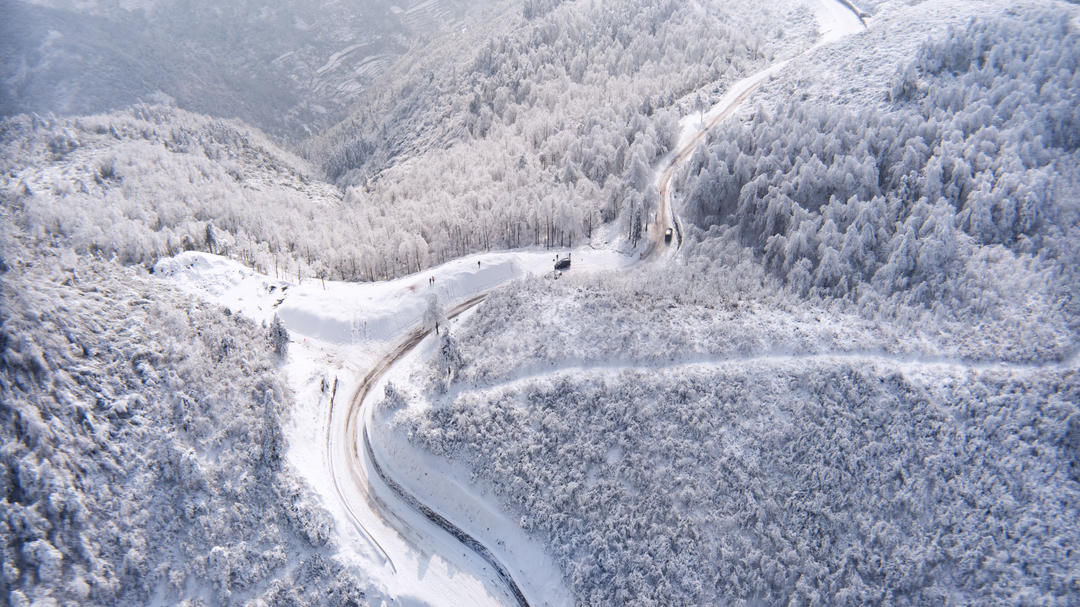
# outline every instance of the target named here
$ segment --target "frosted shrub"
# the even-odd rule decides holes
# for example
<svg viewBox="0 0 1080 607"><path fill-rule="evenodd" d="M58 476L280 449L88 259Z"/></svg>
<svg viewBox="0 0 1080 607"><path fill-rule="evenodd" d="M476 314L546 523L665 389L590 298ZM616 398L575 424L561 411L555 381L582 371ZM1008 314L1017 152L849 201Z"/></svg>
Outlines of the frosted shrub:
<svg viewBox="0 0 1080 607"><path fill-rule="evenodd" d="M272 351L280 358L286 358L288 353L289 339L289 333L283 322L277 314L275 314L269 328L268 337Z"/></svg>

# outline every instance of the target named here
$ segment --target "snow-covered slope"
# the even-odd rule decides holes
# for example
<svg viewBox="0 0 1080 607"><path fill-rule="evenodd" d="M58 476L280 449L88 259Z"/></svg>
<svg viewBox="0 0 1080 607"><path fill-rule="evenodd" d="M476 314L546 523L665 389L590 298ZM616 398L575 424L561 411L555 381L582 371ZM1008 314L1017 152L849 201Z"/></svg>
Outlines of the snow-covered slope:
<svg viewBox="0 0 1080 607"><path fill-rule="evenodd" d="M286 368L296 401L287 432L288 460L320 494L324 505L334 514L342 548L337 557L365 573L382 592L400 604L459 605L505 604L510 600L503 585L486 570L486 563L470 551L461 552L459 543L409 508L375 478L359 484L348 473L349 440L359 440L345 435L351 394L364 375L411 330L424 325L432 301L441 310L501 285L535 275L555 284L550 251L522 251L471 256L393 281L365 284L307 280L300 283L275 279L223 257L192 251L158 261L153 274L165 282L258 322L268 323L276 316L282 319L292 339ZM523 538L514 544L501 531L513 528L514 522L495 527L493 518L474 531L500 555L512 544L516 576L537 604L564 604L558 570L549 565L544 576L538 576L543 550ZM615 270L633 263L637 259L609 250L584 247L569 252L574 263L568 276ZM457 510L439 505L441 510L466 524L477 512L473 509ZM384 464L396 471L407 464L404 452L392 459L384 458ZM443 322L443 331L456 322ZM378 428L371 433L381 439Z"/></svg>
<svg viewBox="0 0 1080 607"><path fill-rule="evenodd" d="M215 305L194 300L139 271L28 238L5 219L0 224L0 468L0 559L4 563L0 603L13 606L61 604L104 605L283 603L301 605L362 604L377 597L362 579L335 560L333 520L286 462L284 431L290 395L261 328L255 323Z"/></svg>
<svg viewBox="0 0 1080 607"><path fill-rule="evenodd" d="M520 517L522 527L551 547L579 603L728 604L753 599L763 604L814 603L848 605L908 601L912 603L1061 600L1071 595L1069 554L1077 545L1080 455L1077 368L976 371L957 365L822 357L739 360L665 368L557 369L538 377L481 389L462 387L428 404L413 400L397 418L398 430L423 449L471 468L473 482L498 496L500 504Z"/></svg>
<svg viewBox="0 0 1080 607"><path fill-rule="evenodd" d="M472 25L492 3L455 0L406 1L364 0L354 2L291 0L268 2L261 0L234 0L226 3L170 0L127 1L5 0L0 4L0 84L0 116L25 113L73 115L110 111L141 101L169 102L187 110L225 118L239 118L281 138L299 140L344 118L365 89L378 84L383 71L413 46Z"/></svg>
<svg viewBox="0 0 1080 607"><path fill-rule="evenodd" d="M487 249L542 245L566 247L592 240L609 223L634 244L645 238L657 206L650 177L652 164L670 149L678 132L678 121L697 95L711 103L722 88L778 59L809 47L815 39L813 13L802 0L763 4L750 2L621 0L601 3L578 2L540 3L551 10L531 10L491 23L491 30L423 57L411 57L394 68L385 88L374 91L353 117L305 143L303 150L337 183L348 187L346 199L369 226L364 239L382 256L396 254L383 235L419 236L434 263Z"/></svg>
<svg viewBox="0 0 1080 607"><path fill-rule="evenodd" d="M193 249L220 253L279 276L347 276L355 280L372 266L361 264L351 236L359 229L343 207L340 192L319 178L319 172L257 131L236 122L220 120L162 106L139 106L115 113L60 120L26 116L0 120L0 192L15 221L27 231L60 239L80 253L92 252L115 257L120 263L152 266L158 258Z"/></svg>
<svg viewBox="0 0 1080 607"><path fill-rule="evenodd" d="M864 89L890 101L878 108L790 101L772 111L759 110L747 123L719 130L686 167L680 201L686 223L700 228L701 254L708 256L712 242L734 239L755 251L764 266L797 293L856 301L866 310L924 309L943 321L991 325L996 336L1013 325L1026 327L1012 344L1017 350L1042 350L1048 334L1073 337L1075 242L1079 215L1068 184L1076 180L1080 117L1072 100L1080 45L1067 23L1068 12L1058 8L1015 13L998 6L999 16L978 20L921 47L913 59L895 65L892 83ZM873 26L862 38L873 41ZM859 60L871 61L864 49Z"/></svg>

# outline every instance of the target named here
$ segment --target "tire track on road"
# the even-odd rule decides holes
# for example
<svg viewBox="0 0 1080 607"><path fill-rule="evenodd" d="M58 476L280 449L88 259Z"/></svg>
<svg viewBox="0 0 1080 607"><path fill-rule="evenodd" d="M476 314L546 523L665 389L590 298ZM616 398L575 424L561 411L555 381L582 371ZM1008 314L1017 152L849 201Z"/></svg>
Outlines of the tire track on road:
<svg viewBox="0 0 1080 607"><path fill-rule="evenodd" d="M490 565L520 607L529 607L528 601L508 570L489 548L474 537L422 502L391 477L379 462L371 445L364 405L372 389L392 366L406 355L431 333L430 329L418 328L411 331L402 342L382 358L364 377L349 403L342 438L351 445L346 451L348 472L351 479L362 491L372 509L386 520L392 519L403 525L409 524L395 514L389 505L368 489L371 485L364 466L363 455L367 458L379 479L403 501L435 525L441 528ZM362 524L349 504L336 473L336 469L331 461L331 471L336 489L354 523L379 550L396 573L396 567L387 553ZM481 303L489 293L484 292L459 303L447 312L447 318L452 319ZM333 410L331 410L331 421L327 430L327 449L331 447L333 431ZM350 437L360 437L359 441L350 441Z"/></svg>

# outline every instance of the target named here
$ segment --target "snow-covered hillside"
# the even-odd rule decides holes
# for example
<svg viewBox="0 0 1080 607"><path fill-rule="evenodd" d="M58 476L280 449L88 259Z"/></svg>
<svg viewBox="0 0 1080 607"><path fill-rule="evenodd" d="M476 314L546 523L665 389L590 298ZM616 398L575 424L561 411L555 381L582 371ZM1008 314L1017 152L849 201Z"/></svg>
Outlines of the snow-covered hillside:
<svg viewBox="0 0 1080 607"><path fill-rule="evenodd" d="M870 110L843 105L820 105L791 101L772 112L760 111L747 123L719 130L688 166L682 189L685 216L703 229L723 225L722 238L735 237L761 255L762 263L798 292L812 291L878 305L874 300L935 308L958 317L1027 315L1033 305L1047 323L1065 317L1055 313L1066 294L1074 293L1077 226L1077 204L1070 186L1077 178L1080 115L1074 102L1080 42L1068 24L1068 13L1055 9L981 20L922 47L913 62L901 64L890 87L878 86L878 95L889 100L884 108ZM1012 297L1012 289L1025 291L1026 299Z"/></svg>
<svg viewBox="0 0 1080 607"><path fill-rule="evenodd" d="M836 301L802 299L779 284L744 251L710 258L728 269L717 271L699 258L686 267L635 269L636 275L527 280L495 292L452 334L459 354L448 383L445 358L433 349L394 376L395 396L382 403L380 422L396 429L396 438L445 462L437 468L502 510L551 549L579 603L599 603L716 604L756 598L769 605L797 596L824 604L882 603L888 597L920 604L957 596L960 602L1068 595L1068 586L1046 581L1069 575L1064 552L1041 552L1047 542L1070 550L1080 538L1071 522L1078 509L1078 371L1072 318L945 321L919 310L870 316ZM1017 570L1006 560L983 565L983 537L1030 567ZM413 479L433 503L455 503L461 491ZM1036 538L1002 531L1034 520L1046 531Z"/></svg>
<svg viewBox="0 0 1080 607"><path fill-rule="evenodd" d="M379 235L398 230L421 236L433 263L488 249L537 245L573 246L609 232L600 227L608 223L635 244L654 221L656 201L650 167L676 143L679 118L696 104L709 105L727 85L777 59L809 47L816 40L813 7L801 1L768 4L703 0L676 2L623 0L619 2L553 2L548 10L528 9L522 17L494 22L484 38L401 64L390 73L387 87L375 89L354 116L304 144L305 155L347 189L346 199L372 228L359 241L390 257Z"/></svg>
<svg viewBox="0 0 1080 607"><path fill-rule="evenodd" d="M696 225L674 260L615 276L525 280L494 293L447 339L454 347L432 348L398 372L376 419L397 431L385 448L398 453L404 440L435 459L454 482L425 484L408 465L400 468L426 500L448 505L481 497L549 548L579 604L935 604L1069 602L1074 593L1071 557L1080 544L1074 521L1080 510L1076 244L1075 104L1067 104L1079 53L1070 12L1015 13L995 4L997 12L933 38L912 57L875 56L866 43L847 64L889 62L896 79L860 93L889 100L881 108L803 107L795 101L746 113L748 120L717 131L689 163L675 202ZM785 90L786 73L802 79L808 56L779 71L766 90ZM872 19L862 42L876 39Z"/></svg>
<svg viewBox="0 0 1080 607"><path fill-rule="evenodd" d="M123 263L152 267L158 258L193 249L224 254L267 272L304 278L345 275L356 280L368 267L343 247L350 239L350 221L342 209L340 192L319 179L317 171L258 132L235 122L218 120L162 106L137 106L123 112L70 119L45 119L22 116L0 122L0 189L15 221L32 234L59 238L80 253L99 253Z"/></svg>
<svg viewBox="0 0 1080 607"><path fill-rule="evenodd" d="M0 496L0 595L8 606L56 604L107 605L264 603L364 605L367 583L334 561L336 535L331 517L285 461L284 424L291 399L262 327L221 307L190 299L145 274L27 237L4 218L0 246Z"/></svg>
<svg viewBox="0 0 1080 607"><path fill-rule="evenodd" d="M387 606L1074 604L1080 546L1080 302L1080 13L1073 2L788 0L764 5L746 0L394 0L207 3L203 0L0 0L0 112L41 109L0 123L0 605L382 605ZM148 102L90 116L89 109L138 98ZM44 116L48 107L88 115Z"/></svg>
<svg viewBox="0 0 1080 607"><path fill-rule="evenodd" d="M552 257L545 251L494 253L464 258L397 280L361 284L311 280L300 283L259 273L239 263L216 255L193 251L160 260L154 267L154 276L184 291L262 324L281 320L291 338L284 368L295 399L285 431L287 461L304 476L333 516L342 546L336 557L363 573L381 593L404 604L457 605L461 604L498 605L506 601L505 591L475 555L456 552L460 544L394 498L392 491L351 480L348 444L357 438L348 432L347 421L355 403L351 395L360 381L411 332L440 321L444 330L458 321L447 321L445 311L503 284L531 275L551 275ZM572 252L575 273L610 271L632 264L633 258L608 250L579 249ZM549 595L562 587L558 582L544 586L545 576L536 576L542 547L533 548L519 573L532 598L551 598L550 604L566 604ZM551 565L546 576L559 578L558 570ZM556 589L532 593L535 587ZM390 515L387 503L397 505Z"/></svg>
<svg viewBox="0 0 1080 607"><path fill-rule="evenodd" d="M224 118L238 118L285 139L300 140L344 118L367 88L378 83L382 73L413 46L486 20L485 11L501 3L454 0L365 0L352 2L293 0L269 2L262 0L233 0L226 2L163 0L2 0L0 12L0 117L25 112L77 115L115 110L139 101L175 103L179 108Z"/></svg>
<svg viewBox="0 0 1080 607"><path fill-rule="evenodd" d="M840 605L1067 601L1073 592L1070 554L1080 540L1075 522L1080 498L1080 413L1076 405L1080 392L1076 366L1043 371L1000 369L974 370L959 364L820 356L751 358L665 367L555 368L540 376L484 387L461 387L428 403L409 402L422 414L399 413L394 422L419 447L472 469L471 482L493 493L531 535L542 538L555 555L579 604L737 604L743 601Z"/></svg>

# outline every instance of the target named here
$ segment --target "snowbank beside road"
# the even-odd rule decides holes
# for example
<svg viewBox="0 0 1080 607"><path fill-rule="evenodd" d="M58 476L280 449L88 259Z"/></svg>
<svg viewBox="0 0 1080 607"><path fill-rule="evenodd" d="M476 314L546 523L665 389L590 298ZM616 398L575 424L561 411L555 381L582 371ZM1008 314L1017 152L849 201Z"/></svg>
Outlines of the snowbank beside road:
<svg viewBox="0 0 1080 607"><path fill-rule="evenodd" d="M436 295L444 308L518 278L551 272L553 256L564 252L536 250L474 255L395 280L375 283L350 283L306 278L299 283L258 273L238 262L216 255L193 251L160 260L154 268L155 274L196 295L240 313L258 322L269 322L275 313L280 316L294 339L312 339L329 344L387 343L400 337L406 330L419 324L432 294ZM574 263L570 271L576 273L623 267L633 262L632 258L613 251L582 248L570 252Z"/></svg>
<svg viewBox="0 0 1080 607"><path fill-rule="evenodd" d="M404 433L395 430L391 419L395 411L380 406L373 411L370 426L390 430L370 434L370 445L381 466L409 493L486 546L509 572L533 606L558 606L574 604L560 570L544 546L523 531L520 521L511 517L499 498L477 486L469 470L459 462L418 450ZM406 386L410 374L432 357L436 341L429 338L392 371L390 379ZM385 380L371 397L384 404ZM423 410L422 406L409 411L412 416L423 417Z"/></svg>
<svg viewBox="0 0 1080 607"><path fill-rule="evenodd" d="M476 265L469 263L451 263L436 270L383 284L364 284L332 283L325 289L296 289L277 311L289 330L303 336L331 343L342 344L363 341L385 342L401 335L410 328L420 323L428 306L428 298L435 295L443 307L524 275L522 265L510 257ZM432 284L427 277L436 278Z"/></svg>
<svg viewBox="0 0 1080 607"><path fill-rule="evenodd" d="M258 273L240 263L221 256L192 251L169 258L161 258L153 268L153 274L203 299L240 313L257 322L269 321L273 316L275 302L282 299L290 286L289 282Z"/></svg>

